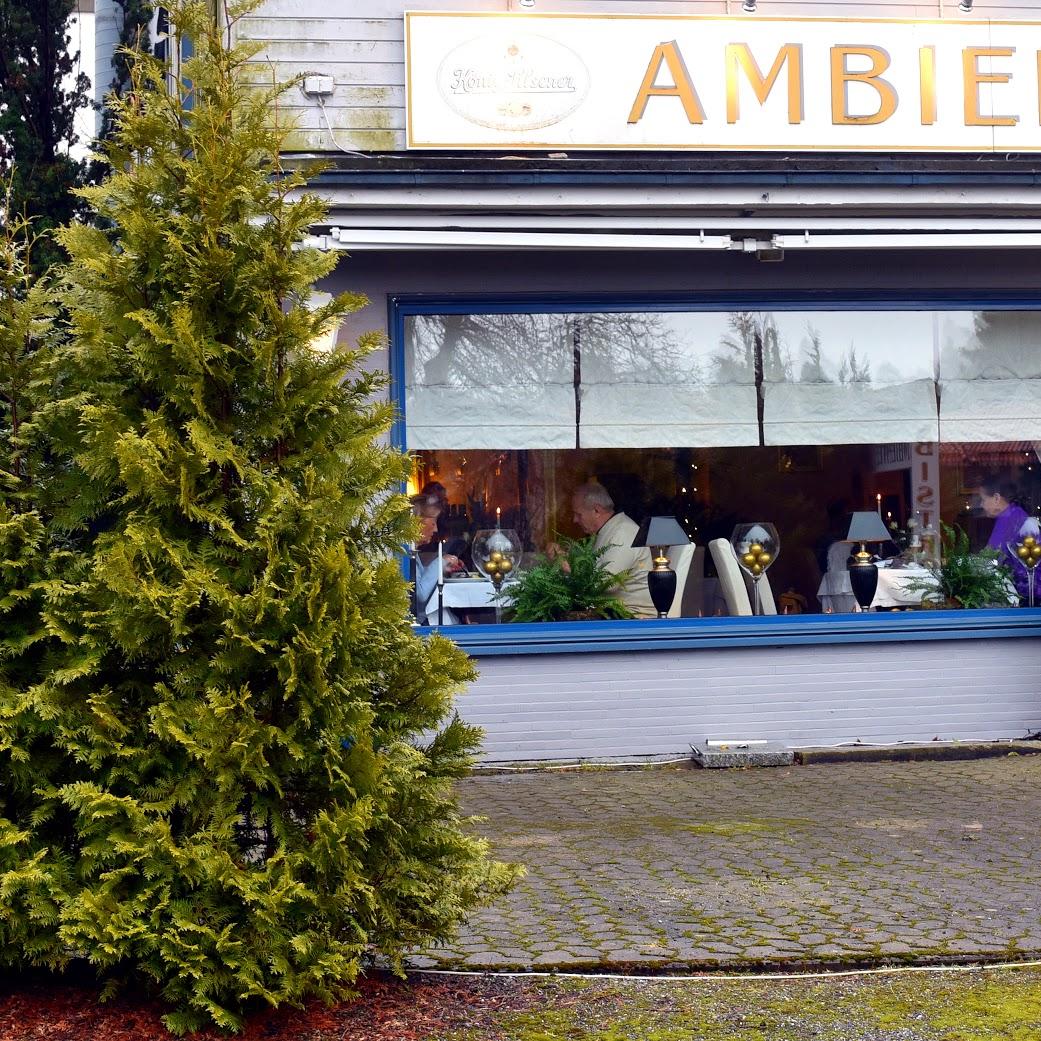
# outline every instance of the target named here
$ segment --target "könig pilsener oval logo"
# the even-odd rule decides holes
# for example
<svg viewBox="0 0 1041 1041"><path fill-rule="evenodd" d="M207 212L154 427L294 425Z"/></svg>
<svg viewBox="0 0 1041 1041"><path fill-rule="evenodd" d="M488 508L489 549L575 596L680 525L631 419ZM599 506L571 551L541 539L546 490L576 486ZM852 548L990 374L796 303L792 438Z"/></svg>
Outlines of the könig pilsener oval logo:
<svg viewBox="0 0 1041 1041"><path fill-rule="evenodd" d="M479 36L462 43L447 55L437 70L437 87L446 103L461 117L474 124L499 130L526 131L545 127L561 121L581 104L589 89L589 73L581 58L567 46L545 37L522 33L497 33Z"/></svg>

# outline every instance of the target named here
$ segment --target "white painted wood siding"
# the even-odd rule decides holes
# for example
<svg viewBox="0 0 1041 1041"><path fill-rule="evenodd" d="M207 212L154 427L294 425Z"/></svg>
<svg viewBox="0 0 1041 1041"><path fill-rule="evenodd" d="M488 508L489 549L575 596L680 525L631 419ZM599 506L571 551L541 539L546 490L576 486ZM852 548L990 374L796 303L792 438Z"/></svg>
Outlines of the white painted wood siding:
<svg viewBox="0 0 1041 1041"><path fill-rule="evenodd" d="M517 0L347 0L269 0L252 16L240 23L240 35L265 44L257 59L256 76L268 82L273 74L283 81L304 72L333 76L335 92L325 103L332 135L317 104L295 90L284 101L297 117L300 130L291 143L295 150L332 153L339 149L381 152L405 149L403 14L407 10L485 11L498 12L517 10ZM759 11L766 16L888 17L914 18L966 17L957 10L958 0L915 2L904 0L760 0ZM721 14L741 15L741 0L538 0L539 12L594 13L641 13L662 15ZM976 0L972 18L1037 19L1041 14L1038 0Z"/></svg>
<svg viewBox="0 0 1041 1041"><path fill-rule="evenodd" d="M1022 737L1041 728L1041 642L1030 638L877 645L835 645L786 648L489 657L479 660L480 677L457 702L462 717L485 728L483 759L487 762L591 759L690 754L690 744L709 738L767 738L800 748L848 743L888 744L906 741L997 739Z"/></svg>

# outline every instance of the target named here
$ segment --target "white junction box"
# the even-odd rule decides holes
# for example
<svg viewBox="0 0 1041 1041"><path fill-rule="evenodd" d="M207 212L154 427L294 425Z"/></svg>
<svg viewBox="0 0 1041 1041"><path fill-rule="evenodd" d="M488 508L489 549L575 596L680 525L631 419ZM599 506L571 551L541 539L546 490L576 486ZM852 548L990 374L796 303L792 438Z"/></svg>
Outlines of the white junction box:
<svg viewBox="0 0 1041 1041"><path fill-rule="evenodd" d="M311 96L324 97L333 94L334 90L334 81L332 76L326 75L309 75L304 77L302 84L302 89L305 94Z"/></svg>

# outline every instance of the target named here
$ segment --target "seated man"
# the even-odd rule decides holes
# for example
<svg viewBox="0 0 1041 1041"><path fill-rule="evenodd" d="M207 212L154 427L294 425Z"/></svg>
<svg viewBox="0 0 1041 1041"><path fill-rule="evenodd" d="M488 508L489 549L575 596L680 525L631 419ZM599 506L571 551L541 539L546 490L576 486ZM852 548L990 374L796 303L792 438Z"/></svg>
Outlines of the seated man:
<svg viewBox="0 0 1041 1041"><path fill-rule="evenodd" d="M577 488L572 497L573 520L586 534L595 536L594 544L597 549L607 547L599 561L608 572L615 573L630 571L630 576L614 591L617 596L637 618L656 618L657 614L650 597L647 576L652 567L651 551L647 548L634 548L632 544L640 527L623 512L616 513L614 503L606 489L596 482L589 482Z"/></svg>

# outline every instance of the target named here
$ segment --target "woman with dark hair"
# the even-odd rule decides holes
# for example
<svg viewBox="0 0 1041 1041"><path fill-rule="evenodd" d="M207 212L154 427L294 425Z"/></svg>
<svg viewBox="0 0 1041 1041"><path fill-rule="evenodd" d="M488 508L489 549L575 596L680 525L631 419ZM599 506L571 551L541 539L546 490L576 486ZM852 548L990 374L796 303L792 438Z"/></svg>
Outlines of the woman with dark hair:
<svg viewBox="0 0 1041 1041"><path fill-rule="evenodd" d="M446 575L459 569L464 565L455 555L444 553L440 561L435 553L425 562L419 557L418 546L415 554L414 601L414 616L419 624L434 624L436 619L427 617L426 608L434 593L441 575L440 564ZM420 493L410 498L414 514L419 518L421 527L418 545L437 544L436 535L437 523L441 510L441 504L437 496ZM445 624L455 624L456 620L450 611L444 610Z"/></svg>
<svg viewBox="0 0 1041 1041"><path fill-rule="evenodd" d="M987 546L1000 554L1001 562L1009 566L1017 589L1022 596L1027 596L1028 579L1026 569L1009 546L1019 541L1024 534L1037 534L1038 522L1030 517L1017 500L1017 489L1012 481L993 475L984 479L979 486L978 494L984 514L995 521Z"/></svg>

